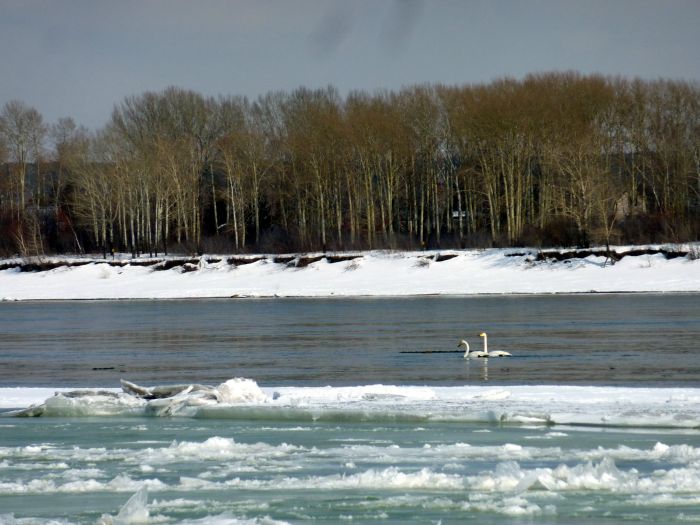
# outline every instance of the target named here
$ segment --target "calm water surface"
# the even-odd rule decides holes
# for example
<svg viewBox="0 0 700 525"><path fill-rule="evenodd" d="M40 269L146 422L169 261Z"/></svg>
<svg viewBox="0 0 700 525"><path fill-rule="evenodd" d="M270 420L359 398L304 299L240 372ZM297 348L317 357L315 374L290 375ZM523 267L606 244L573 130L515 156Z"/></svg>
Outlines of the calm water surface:
<svg viewBox="0 0 700 525"><path fill-rule="evenodd" d="M0 386L117 386L119 377L147 384L182 382L217 383L233 377L249 377L264 385L437 384L533 384L552 383L597 385L700 386L700 296L695 294L665 295L612 295L451 297L358 299L286 299L0 303ZM480 349L479 332L488 331L490 348L510 351L514 358L467 362L454 350L462 337Z"/></svg>

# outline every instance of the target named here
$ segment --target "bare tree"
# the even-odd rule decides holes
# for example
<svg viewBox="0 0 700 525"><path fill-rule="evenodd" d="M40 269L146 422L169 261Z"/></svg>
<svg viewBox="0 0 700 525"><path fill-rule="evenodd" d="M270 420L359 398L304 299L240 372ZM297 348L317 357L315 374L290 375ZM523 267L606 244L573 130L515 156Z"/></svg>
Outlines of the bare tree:
<svg viewBox="0 0 700 525"><path fill-rule="evenodd" d="M14 100L5 104L0 115L0 129L12 162L16 163L19 202L17 211L20 216L26 208L26 181L28 164L39 159L43 139L46 132L42 117L36 109L28 107L21 101Z"/></svg>

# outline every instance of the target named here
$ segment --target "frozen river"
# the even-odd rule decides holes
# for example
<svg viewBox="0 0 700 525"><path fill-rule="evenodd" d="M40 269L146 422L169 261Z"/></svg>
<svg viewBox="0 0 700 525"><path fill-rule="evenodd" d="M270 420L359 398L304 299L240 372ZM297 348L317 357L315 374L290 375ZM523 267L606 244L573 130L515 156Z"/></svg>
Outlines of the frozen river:
<svg viewBox="0 0 700 525"><path fill-rule="evenodd" d="M170 523L179 525L380 523L570 523L574 524L681 523L700 520L700 299L699 295L659 295L511 296L392 299L314 299L0 303L0 414L0 479L0 525ZM203 391L189 388L167 399L145 399L118 391L120 377L145 385L181 383L219 384L233 377L250 377ZM454 349L462 337L478 348L480 331L488 331L490 348L511 351L513 358L465 361ZM8 410L48 399L37 418L10 417ZM54 388L101 387L105 393L51 396Z"/></svg>

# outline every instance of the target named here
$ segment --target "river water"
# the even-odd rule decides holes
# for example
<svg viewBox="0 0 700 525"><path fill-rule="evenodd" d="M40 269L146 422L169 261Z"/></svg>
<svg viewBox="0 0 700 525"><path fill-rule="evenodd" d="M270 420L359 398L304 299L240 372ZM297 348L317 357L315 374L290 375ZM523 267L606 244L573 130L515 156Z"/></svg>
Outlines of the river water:
<svg viewBox="0 0 700 525"><path fill-rule="evenodd" d="M686 523L700 518L700 296L667 294L424 298L402 299L312 299L0 303L0 405L6 417L0 418L0 524L171 523L175 524L354 523ZM203 399L189 389L172 399L148 401L116 392L120 377L143 385L183 383L218 384L235 377L251 379L227 384L240 401L232 404ZM50 398L42 418L11 417L12 399L35 400L36 387L67 388L100 387L111 391L88 396ZM455 350L460 338L480 349L479 332L488 331L490 348L510 351L513 358L465 361Z"/></svg>
<svg viewBox="0 0 700 525"><path fill-rule="evenodd" d="M700 330L700 296L692 294L662 295L493 296L489 297L435 297L404 299L270 299L175 301L129 301L0 303L0 386L115 386L121 377L150 384L180 382L220 382L236 376L253 378L261 385L343 385L380 383L457 385L483 381L499 384L673 385L700 385L700 360L697 353ZM452 353L461 339L466 339L473 349L481 349L480 332L489 333L490 348L511 351L513 358L501 361L491 360L486 377Z"/></svg>

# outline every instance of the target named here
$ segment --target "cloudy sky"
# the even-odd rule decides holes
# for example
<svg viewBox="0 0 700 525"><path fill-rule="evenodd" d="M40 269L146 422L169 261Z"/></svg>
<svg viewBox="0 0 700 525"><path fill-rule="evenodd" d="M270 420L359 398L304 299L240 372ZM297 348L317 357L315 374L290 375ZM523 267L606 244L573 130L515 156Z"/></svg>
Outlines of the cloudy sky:
<svg viewBox="0 0 700 525"><path fill-rule="evenodd" d="M700 80L700 0L196 0L0 0L0 105L17 98L39 109L49 123L64 115L95 129L106 122L114 104L126 96L173 85L196 90L206 95L241 94L254 97L272 90L335 85L344 93L353 89L374 90L427 82L454 84L487 82L501 76L521 77L530 72L569 70L627 76Z"/></svg>

